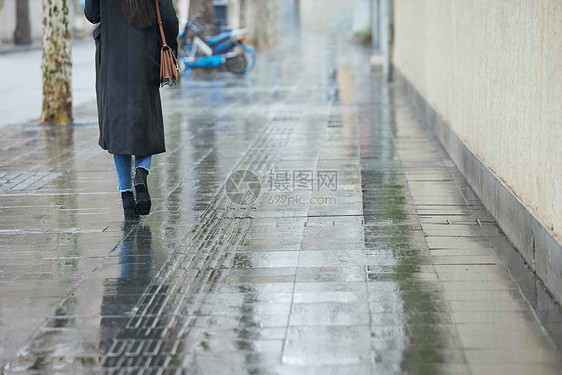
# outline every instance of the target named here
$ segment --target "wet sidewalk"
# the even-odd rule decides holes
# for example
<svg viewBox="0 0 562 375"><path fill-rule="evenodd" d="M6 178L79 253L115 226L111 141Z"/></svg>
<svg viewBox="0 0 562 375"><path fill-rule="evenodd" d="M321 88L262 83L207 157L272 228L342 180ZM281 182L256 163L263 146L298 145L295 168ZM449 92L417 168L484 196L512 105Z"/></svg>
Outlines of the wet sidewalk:
<svg viewBox="0 0 562 375"><path fill-rule="evenodd" d="M369 71L369 52L332 33L332 26L311 24L302 25L301 46L288 39L276 50L259 54L255 71L242 78L221 71L185 80L180 87L163 90L168 152L155 157L149 181L153 204L152 214L137 222L124 222L111 156L99 149L95 102L77 107L79 126L56 128L21 125L1 128L0 166L0 362L6 374L386 374L562 374L562 355L553 341L562 324L559 312L541 299L536 312L516 281L523 277L507 270L513 251L431 133L421 123L400 91ZM550 316L543 325L536 316Z"/></svg>

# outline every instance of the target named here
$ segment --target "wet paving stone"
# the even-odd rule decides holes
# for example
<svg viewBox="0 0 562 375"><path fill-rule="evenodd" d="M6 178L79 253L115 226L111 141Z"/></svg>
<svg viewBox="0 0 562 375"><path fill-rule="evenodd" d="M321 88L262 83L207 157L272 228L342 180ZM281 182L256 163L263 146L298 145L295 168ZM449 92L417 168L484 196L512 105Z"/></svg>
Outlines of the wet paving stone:
<svg viewBox="0 0 562 375"><path fill-rule="evenodd" d="M308 327L290 327L288 333L286 345L282 360L286 364L306 366L307 365L343 365L363 363L368 363L370 359L369 336L368 330L361 326L330 326L326 327L320 326L312 326Z"/></svg>
<svg viewBox="0 0 562 375"><path fill-rule="evenodd" d="M180 86L162 91L168 152L155 157L149 181L153 203L152 213L136 222L123 222L111 156L98 148L95 101L80 107L76 114L93 125L60 129L16 126L0 130L4 141L0 161L0 372L30 374L87 373L120 374L479 374L517 373L558 374L561 367L560 338L562 315L539 294L532 300L515 281L528 276L510 273L503 251L512 250L448 157L397 87L368 69L370 51L354 45L305 18L302 42L284 36L275 50L258 52L258 66L247 76L235 77L224 71L186 78ZM249 205L233 201L228 192L227 178L236 170L250 171L259 179L260 193ZM548 319L541 323L532 307ZM305 47L306 55L292 53Z"/></svg>

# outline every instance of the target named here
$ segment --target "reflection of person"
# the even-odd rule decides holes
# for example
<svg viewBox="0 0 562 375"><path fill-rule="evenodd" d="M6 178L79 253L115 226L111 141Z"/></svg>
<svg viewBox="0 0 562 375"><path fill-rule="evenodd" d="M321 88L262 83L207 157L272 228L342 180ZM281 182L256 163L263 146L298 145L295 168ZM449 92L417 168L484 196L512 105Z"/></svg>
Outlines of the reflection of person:
<svg viewBox="0 0 562 375"><path fill-rule="evenodd" d="M85 0L85 16L91 23L100 23L94 31L96 50L96 88L100 134L99 145L113 155L123 202L125 218L135 218L138 214L145 215L150 212L151 202L148 190L147 181L152 155L165 152L165 147L162 112L159 88L159 66L161 43L156 14L155 0ZM171 0L158 0L166 39L170 47L177 53L178 20ZM134 197L131 178L132 155L135 157Z"/></svg>
<svg viewBox="0 0 562 375"><path fill-rule="evenodd" d="M149 227L142 225L134 227L133 222L129 221L123 226L124 238L119 247L119 259L121 270L118 278L105 280L105 289L101 309L101 331L100 354L105 355L111 347L112 341L123 331L128 316L135 305L141 298L146 288L152 280L151 274L152 262L152 235Z"/></svg>

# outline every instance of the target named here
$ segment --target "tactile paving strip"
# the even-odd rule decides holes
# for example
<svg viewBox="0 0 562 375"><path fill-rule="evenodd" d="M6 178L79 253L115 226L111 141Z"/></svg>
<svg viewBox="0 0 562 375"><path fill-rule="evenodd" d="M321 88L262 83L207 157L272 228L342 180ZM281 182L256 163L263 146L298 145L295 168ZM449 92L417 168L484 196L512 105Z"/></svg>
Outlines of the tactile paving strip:
<svg viewBox="0 0 562 375"><path fill-rule="evenodd" d="M104 374L117 374L125 370L140 371L156 371L165 367L168 372L176 370L179 374L189 361L190 347L196 342L197 328L206 317L198 313L203 303L209 303L210 292L215 291L226 276L231 265L236 248L243 240L257 209L253 206L239 206L229 202L223 185L213 201L184 240L185 251L175 254L161 270L134 309L123 331L116 336L108 352L101 359ZM259 175L265 175L273 164L276 155L289 141L301 116L283 113L273 116L265 130L259 135L244 157L237 165L236 170L250 170Z"/></svg>

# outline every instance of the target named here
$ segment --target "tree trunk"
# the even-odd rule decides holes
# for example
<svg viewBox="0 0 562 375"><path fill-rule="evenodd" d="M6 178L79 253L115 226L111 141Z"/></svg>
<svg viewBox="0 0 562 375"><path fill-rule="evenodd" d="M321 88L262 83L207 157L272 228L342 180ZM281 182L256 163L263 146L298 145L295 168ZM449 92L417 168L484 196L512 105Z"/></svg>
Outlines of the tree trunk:
<svg viewBox="0 0 562 375"><path fill-rule="evenodd" d="M69 11L66 0L43 0L43 53L42 60L43 84L43 103L40 124L66 125L73 123L72 110L71 73L72 69L71 50L71 39L69 19Z"/></svg>
<svg viewBox="0 0 562 375"><path fill-rule="evenodd" d="M5 0L0 0L0 17L1 15L1 11L3 7L3 1ZM1 29L0 32L0 47L2 44L2 40Z"/></svg>
<svg viewBox="0 0 562 375"><path fill-rule="evenodd" d="M203 13L203 17L196 22L200 25L213 24L217 23L216 22L216 17L214 8L212 0L191 0L189 6L189 19L195 14L199 12ZM208 34L207 31L204 35Z"/></svg>
<svg viewBox="0 0 562 375"><path fill-rule="evenodd" d="M31 29L29 11L29 4L28 0L16 0L16 27L14 33L14 43L17 45L28 44L32 44Z"/></svg>
<svg viewBox="0 0 562 375"><path fill-rule="evenodd" d="M245 8L244 12L245 24L249 31L249 35L248 43L259 49L270 49L276 46L279 30L280 4L280 0L269 0L265 1L257 0L247 0L245 3Z"/></svg>

